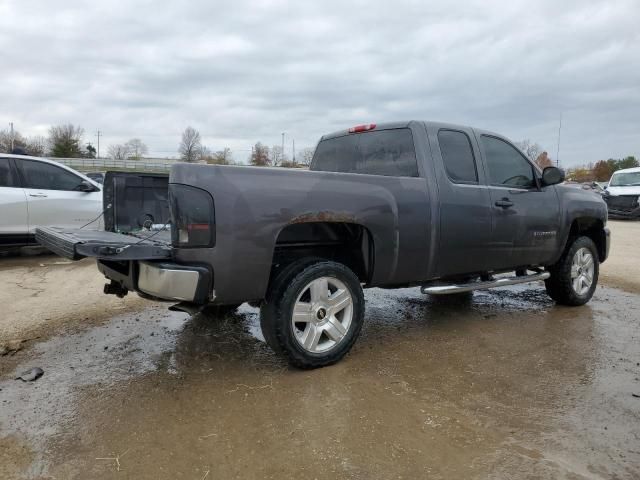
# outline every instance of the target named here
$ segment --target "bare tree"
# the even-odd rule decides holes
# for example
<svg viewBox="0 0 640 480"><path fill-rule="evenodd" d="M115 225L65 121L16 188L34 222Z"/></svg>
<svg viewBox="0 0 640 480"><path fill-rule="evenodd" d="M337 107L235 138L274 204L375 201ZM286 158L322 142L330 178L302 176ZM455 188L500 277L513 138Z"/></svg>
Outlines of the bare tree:
<svg viewBox="0 0 640 480"><path fill-rule="evenodd" d="M520 142L515 142L516 146L525 153L527 157L531 162L535 162L536 160L543 151L541 146L536 143L532 143L528 138Z"/></svg>
<svg viewBox="0 0 640 480"><path fill-rule="evenodd" d="M214 164L224 165L228 165L233 164L233 160L232 155L230 149L225 147L223 150L217 151L206 158L207 163Z"/></svg>
<svg viewBox="0 0 640 480"><path fill-rule="evenodd" d="M213 152L204 145L201 150L201 154L200 159L208 164L225 165L235 164L234 163L230 149L225 147L224 149L219 151Z"/></svg>
<svg viewBox="0 0 640 480"><path fill-rule="evenodd" d="M41 136L35 136L29 137L26 141L26 146L25 148L28 154L32 156L44 156L46 151L46 147L47 141L45 137Z"/></svg>
<svg viewBox="0 0 640 480"><path fill-rule="evenodd" d="M35 156L44 156L46 152L47 140L41 136L36 136L25 138L18 132L14 130L13 137L13 148L22 149L26 155ZM11 153L11 133L7 130L2 130L0 133L0 153Z"/></svg>
<svg viewBox="0 0 640 480"><path fill-rule="evenodd" d="M108 147L108 156L113 159L122 160L129 158L130 152L128 144L113 144Z"/></svg>
<svg viewBox="0 0 640 480"><path fill-rule="evenodd" d="M13 133L13 139L9 130L0 130L0 153L11 153L12 148L18 148L25 149L26 145L26 142L24 138L19 132L15 131Z"/></svg>
<svg viewBox="0 0 640 480"><path fill-rule="evenodd" d="M130 159L138 160L148 153L148 149L147 145L142 142L139 138L134 138L127 141L125 145L128 149L129 156L127 157Z"/></svg>
<svg viewBox="0 0 640 480"><path fill-rule="evenodd" d="M185 129L182 135L182 139L178 151L183 161L192 163L199 160L202 148L201 141L201 137L199 132L190 126Z"/></svg>
<svg viewBox="0 0 640 480"><path fill-rule="evenodd" d="M259 142L254 145L250 159L250 164L256 166L267 166L271 165L271 158L269 154L269 148Z"/></svg>
<svg viewBox="0 0 640 480"><path fill-rule="evenodd" d="M312 159L315 152L315 148L303 148L299 153L299 159L298 163L308 166L311 164Z"/></svg>
<svg viewBox="0 0 640 480"><path fill-rule="evenodd" d="M207 146L203 145L200 148L199 154L198 155L200 160L205 160L206 162L207 158L208 158L212 156L212 152Z"/></svg>
<svg viewBox="0 0 640 480"><path fill-rule="evenodd" d="M270 158L272 166L277 166L284 162L288 160L282 149L281 145L274 145L270 150Z"/></svg>
<svg viewBox="0 0 640 480"><path fill-rule="evenodd" d="M49 136L48 141L52 157L69 158L77 158L82 156L82 150L80 146L84 135L84 128L70 124L53 126L49 130Z"/></svg>

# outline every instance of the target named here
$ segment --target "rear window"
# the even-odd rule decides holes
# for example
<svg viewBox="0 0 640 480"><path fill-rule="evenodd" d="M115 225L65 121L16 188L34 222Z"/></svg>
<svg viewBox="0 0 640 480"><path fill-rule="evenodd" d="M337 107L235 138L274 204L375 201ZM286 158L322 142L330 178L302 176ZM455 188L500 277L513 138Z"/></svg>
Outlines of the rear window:
<svg viewBox="0 0 640 480"><path fill-rule="evenodd" d="M466 134L460 131L446 130L440 130L438 134L438 140L446 171L450 179L456 183L477 183L478 179L476 165L470 140Z"/></svg>
<svg viewBox="0 0 640 480"><path fill-rule="evenodd" d="M407 128L399 129L385 130L349 135L324 140L319 143L313 159L311 170L350 173L357 173L388 176L417 177L418 171L414 144L411 131Z"/></svg>

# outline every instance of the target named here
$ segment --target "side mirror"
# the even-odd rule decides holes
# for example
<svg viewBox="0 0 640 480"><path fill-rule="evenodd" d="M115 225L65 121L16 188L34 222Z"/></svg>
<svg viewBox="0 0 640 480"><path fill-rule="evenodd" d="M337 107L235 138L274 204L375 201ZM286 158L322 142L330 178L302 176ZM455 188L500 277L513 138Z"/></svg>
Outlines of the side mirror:
<svg viewBox="0 0 640 480"><path fill-rule="evenodd" d="M78 191L89 193L99 191L99 189L89 182L85 180L83 180L76 188L77 192Z"/></svg>
<svg viewBox="0 0 640 480"><path fill-rule="evenodd" d="M543 186L548 186L557 184L562 183L565 179L565 175L563 171L557 167L549 166L544 169L542 175L542 182Z"/></svg>

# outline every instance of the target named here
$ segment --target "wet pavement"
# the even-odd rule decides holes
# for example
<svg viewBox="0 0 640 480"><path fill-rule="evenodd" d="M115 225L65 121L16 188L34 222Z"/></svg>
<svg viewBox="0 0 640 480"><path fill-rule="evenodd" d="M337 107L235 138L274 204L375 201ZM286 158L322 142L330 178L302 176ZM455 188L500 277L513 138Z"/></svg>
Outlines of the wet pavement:
<svg viewBox="0 0 640 480"><path fill-rule="evenodd" d="M437 298L421 295L417 289L367 291L367 319L362 335L349 356L335 366L313 371L292 370L262 343L257 310L243 304L236 314L215 318L207 314L189 315L155 307L39 343L13 357L0 357L5 366L0 381L0 478L193 479L264 478L446 479L461 478L640 478L640 397L640 338L640 296L600 287L590 305L578 308L556 307L538 285L481 292L460 298ZM36 365L45 375L31 384L11 379Z"/></svg>

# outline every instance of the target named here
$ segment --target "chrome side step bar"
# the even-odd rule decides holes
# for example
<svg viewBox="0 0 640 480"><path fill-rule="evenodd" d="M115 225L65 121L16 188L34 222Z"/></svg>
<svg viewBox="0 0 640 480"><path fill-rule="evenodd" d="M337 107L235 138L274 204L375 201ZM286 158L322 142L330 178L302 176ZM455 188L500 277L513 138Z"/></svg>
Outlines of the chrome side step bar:
<svg viewBox="0 0 640 480"><path fill-rule="evenodd" d="M420 291L424 294L441 295L468 292L478 290L487 289L525 283L546 280L551 276L549 272L544 271L533 274L516 276L504 277L488 281L482 281L465 284L457 284L429 286L422 286Z"/></svg>

